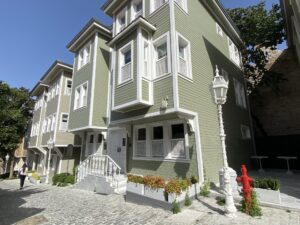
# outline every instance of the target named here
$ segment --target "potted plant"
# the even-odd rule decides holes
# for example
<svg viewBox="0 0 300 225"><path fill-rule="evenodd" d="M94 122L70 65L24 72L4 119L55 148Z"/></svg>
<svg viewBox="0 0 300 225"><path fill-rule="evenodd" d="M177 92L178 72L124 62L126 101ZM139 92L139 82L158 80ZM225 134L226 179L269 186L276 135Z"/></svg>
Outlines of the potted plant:
<svg viewBox="0 0 300 225"><path fill-rule="evenodd" d="M141 176L140 176L129 174L128 176L127 187L127 191L130 192L141 195L144 195L144 178Z"/></svg>
<svg viewBox="0 0 300 225"><path fill-rule="evenodd" d="M161 201L164 201L165 199L164 195L165 179L160 176L145 176L144 178L145 192L145 196Z"/></svg>
<svg viewBox="0 0 300 225"><path fill-rule="evenodd" d="M254 191L257 193L257 198L258 196L259 201L264 202L272 203L277 204L281 204L280 187L280 183L278 179L268 178L255 178L253 182Z"/></svg>
<svg viewBox="0 0 300 225"><path fill-rule="evenodd" d="M42 183L40 181L40 176L35 172L31 174L30 178L30 182L36 184Z"/></svg>

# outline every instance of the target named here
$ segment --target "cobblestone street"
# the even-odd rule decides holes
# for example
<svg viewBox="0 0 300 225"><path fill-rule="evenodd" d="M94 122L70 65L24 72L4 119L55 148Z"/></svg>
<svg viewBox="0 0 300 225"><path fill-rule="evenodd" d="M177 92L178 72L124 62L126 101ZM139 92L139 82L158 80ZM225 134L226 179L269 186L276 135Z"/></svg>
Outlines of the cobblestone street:
<svg viewBox="0 0 300 225"><path fill-rule="evenodd" d="M49 225L80 224L86 225L101 224L166 224L179 224L224 225L228 224L232 225L236 224L275 225L299 225L300 212L288 212L283 210L267 208L263 208L264 217L260 218L252 218L242 213L238 213L238 217L234 219L227 218L223 214L223 208L217 205L215 199L206 199L199 201L194 201L192 206L183 210L180 214L174 215L170 212L161 209L138 205L125 202L123 196L117 195L104 196L84 191L74 189L69 187L65 188L61 188L44 185L32 185L27 182L24 190L18 190L18 180L0 181L0 225L6 225L11 224L26 225L45 224Z"/></svg>

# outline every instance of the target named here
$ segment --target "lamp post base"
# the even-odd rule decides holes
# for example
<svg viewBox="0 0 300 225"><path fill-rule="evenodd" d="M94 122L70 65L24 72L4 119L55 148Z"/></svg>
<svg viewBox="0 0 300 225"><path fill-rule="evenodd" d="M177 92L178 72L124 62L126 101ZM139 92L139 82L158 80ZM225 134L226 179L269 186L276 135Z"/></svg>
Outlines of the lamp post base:
<svg viewBox="0 0 300 225"><path fill-rule="evenodd" d="M230 175L230 171L228 167L224 167L224 185L225 203L225 215L232 218L236 217L235 212L236 214L237 210L234 204L234 199L233 199L231 183Z"/></svg>

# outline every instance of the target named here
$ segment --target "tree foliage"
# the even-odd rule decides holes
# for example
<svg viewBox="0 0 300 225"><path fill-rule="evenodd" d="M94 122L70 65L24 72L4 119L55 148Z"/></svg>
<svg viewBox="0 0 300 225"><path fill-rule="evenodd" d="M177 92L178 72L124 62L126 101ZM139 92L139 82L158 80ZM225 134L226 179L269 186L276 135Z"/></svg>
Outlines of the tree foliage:
<svg viewBox="0 0 300 225"><path fill-rule="evenodd" d="M264 85L272 88L273 90L278 91L278 84L284 80L285 80L282 74L269 71L266 67L268 62L269 54L267 50L275 50L277 45L283 43L286 37L284 26L284 20L281 13L281 9L278 4L274 4L270 10L267 10L264 2L259 3L259 4L245 8L228 9L229 14L241 32L241 36L244 42L246 47L242 52L243 63L245 71L245 75L248 82L248 91L251 92L259 85Z"/></svg>
<svg viewBox="0 0 300 225"><path fill-rule="evenodd" d="M1 81L0 82L0 151L8 152L16 149L18 145L21 141L24 136L29 124L30 118L32 113L33 101L30 97L28 90L22 87L20 88L12 88L7 84Z"/></svg>

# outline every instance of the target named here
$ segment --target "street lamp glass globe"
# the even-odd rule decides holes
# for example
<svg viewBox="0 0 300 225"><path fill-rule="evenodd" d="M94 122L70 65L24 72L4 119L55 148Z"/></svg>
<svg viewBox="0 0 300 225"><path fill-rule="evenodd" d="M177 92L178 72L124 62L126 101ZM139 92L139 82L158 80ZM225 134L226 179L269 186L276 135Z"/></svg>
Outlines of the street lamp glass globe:
<svg viewBox="0 0 300 225"><path fill-rule="evenodd" d="M226 101L228 86L228 82L223 78L225 77L221 76L217 73L217 75L215 76L213 81L212 84L213 91L215 103L218 104L224 104Z"/></svg>

